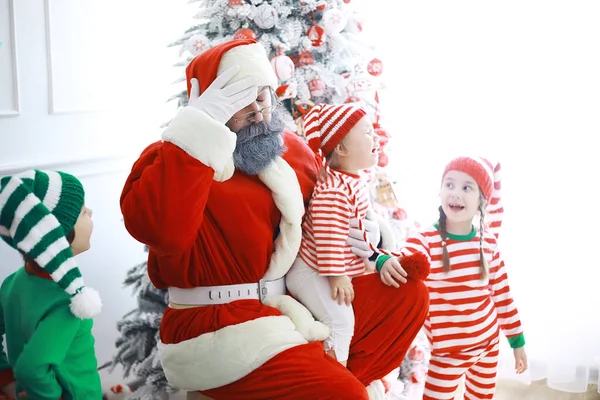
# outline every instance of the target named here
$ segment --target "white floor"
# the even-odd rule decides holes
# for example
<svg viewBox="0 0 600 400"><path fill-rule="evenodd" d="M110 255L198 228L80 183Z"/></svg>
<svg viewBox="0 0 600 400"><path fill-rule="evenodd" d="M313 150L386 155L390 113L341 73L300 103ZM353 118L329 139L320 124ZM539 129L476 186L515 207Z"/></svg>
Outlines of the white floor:
<svg viewBox="0 0 600 400"><path fill-rule="evenodd" d="M545 381L540 381L534 382L530 385L524 385L520 383L512 381L500 381L498 384L495 399L500 400L587 400L600 400L600 393L598 393L598 387L594 385L590 385L588 392L584 393L566 393L550 389L545 385Z"/></svg>

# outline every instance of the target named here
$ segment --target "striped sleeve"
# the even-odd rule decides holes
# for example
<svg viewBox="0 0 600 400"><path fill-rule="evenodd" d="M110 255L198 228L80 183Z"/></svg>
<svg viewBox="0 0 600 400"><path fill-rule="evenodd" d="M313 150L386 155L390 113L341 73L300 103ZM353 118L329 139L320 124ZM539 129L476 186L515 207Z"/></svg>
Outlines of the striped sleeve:
<svg viewBox="0 0 600 400"><path fill-rule="evenodd" d="M417 252L420 252L426 255L429 262L431 263L431 258L429 242L424 235L420 232L415 231L410 234L407 238L404 246L401 251L402 254L407 255L413 254Z"/></svg>
<svg viewBox="0 0 600 400"><path fill-rule="evenodd" d="M320 192L313 197L310 210L313 224L313 233L316 250L318 271L322 275L334 276L337 275L346 275L346 243L350 227L349 222L352 215L352 209L347 195L339 189L335 188L331 188Z"/></svg>
<svg viewBox="0 0 600 400"><path fill-rule="evenodd" d="M508 339L512 347L520 347L525 343L522 339L523 330L516 306L512 297L508 281L508 277L505 269L504 262L499 251L496 248L490 267L490 283L492 291L492 299L495 305L498 317L498 322L504 334ZM522 343L521 346L512 346L516 343Z"/></svg>

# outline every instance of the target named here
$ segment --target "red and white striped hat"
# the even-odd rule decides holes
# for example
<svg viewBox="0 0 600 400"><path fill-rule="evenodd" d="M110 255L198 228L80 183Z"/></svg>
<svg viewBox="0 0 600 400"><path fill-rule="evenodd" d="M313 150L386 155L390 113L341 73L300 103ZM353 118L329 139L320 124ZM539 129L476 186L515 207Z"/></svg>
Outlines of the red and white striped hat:
<svg viewBox="0 0 600 400"><path fill-rule="evenodd" d="M498 163L494 165L487 159L480 157L466 157L464 156L456 158L449 162L444 170L442 178L450 171L458 171L466 173L474 179L479 186L487 202L489 203L495 190L500 191L500 164Z"/></svg>
<svg viewBox="0 0 600 400"><path fill-rule="evenodd" d="M320 103L311 108L304 118L305 122L305 133L309 147L317 154L319 149L323 152L323 156L327 157L348 133L366 114L362 108L346 104L342 105L331 105Z"/></svg>

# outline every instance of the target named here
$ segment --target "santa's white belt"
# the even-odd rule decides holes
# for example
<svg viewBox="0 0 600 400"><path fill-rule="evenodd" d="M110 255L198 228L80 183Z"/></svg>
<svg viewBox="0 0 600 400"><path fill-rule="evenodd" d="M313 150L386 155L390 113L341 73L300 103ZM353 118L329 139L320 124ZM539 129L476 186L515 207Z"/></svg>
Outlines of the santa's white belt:
<svg viewBox="0 0 600 400"><path fill-rule="evenodd" d="M168 287L169 302L181 305L195 305L199 306L224 304L239 300L248 300L250 299L263 301L266 297L276 295L284 295L286 292L285 277L274 280L261 280L256 283L239 284L231 285L208 286L189 288L184 288Z"/></svg>

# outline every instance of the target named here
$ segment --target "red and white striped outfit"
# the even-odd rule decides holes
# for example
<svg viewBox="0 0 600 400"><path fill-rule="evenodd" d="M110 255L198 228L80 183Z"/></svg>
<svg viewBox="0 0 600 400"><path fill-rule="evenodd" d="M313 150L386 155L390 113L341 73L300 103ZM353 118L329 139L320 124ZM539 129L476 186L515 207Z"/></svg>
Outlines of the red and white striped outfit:
<svg viewBox="0 0 600 400"><path fill-rule="evenodd" d="M446 242L451 268L448 273L444 272L442 257L442 239L436 225L410 236L402 252L406 255L418 250L429 256L431 263L431 272L425 282L430 292L430 308L425 324L425 331L432 345L432 354L423 399L452 399L462 375L466 373L467 384L466 399L487 399L493 397L497 362L499 328L501 328L513 348L523 347L524 343L523 331L516 307L510 292L503 260L497 246L496 236L488 231L484 232L483 250L489 267L489 276L484 280L480 280L479 237L474 228L469 235L448 235Z"/></svg>
<svg viewBox="0 0 600 400"><path fill-rule="evenodd" d="M360 176L327 168L327 174L317 183L310 202L308 212L303 224L303 236L299 254L301 259L309 266L325 276L339 275L358 276L363 274L365 269L365 261L352 253L351 246L346 243L350 227L350 219L355 217L356 208L361 218L365 218L367 211L371 205L365 183ZM356 203L353 202L353 196L356 196Z"/></svg>
<svg viewBox="0 0 600 400"><path fill-rule="evenodd" d="M338 361L348 361L350 347L355 329L355 319L353 306L341 305L331 296L331 288L328 277L345 275L352 277L363 275L365 270L365 261L352 253L351 248L346 242L348 238L351 218L355 218L357 209L360 218L365 218L370 203L365 185L360 176L327 168L325 176L319 180L312 195L307 214L303 224L303 234L299 255L286 276L286 284L289 292L311 311L314 317L330 328L330 335L325 341L325 349L334 351Z"/></svg>

